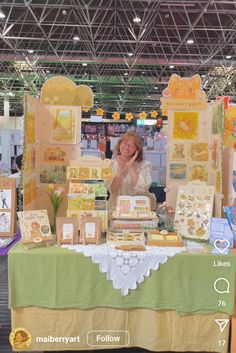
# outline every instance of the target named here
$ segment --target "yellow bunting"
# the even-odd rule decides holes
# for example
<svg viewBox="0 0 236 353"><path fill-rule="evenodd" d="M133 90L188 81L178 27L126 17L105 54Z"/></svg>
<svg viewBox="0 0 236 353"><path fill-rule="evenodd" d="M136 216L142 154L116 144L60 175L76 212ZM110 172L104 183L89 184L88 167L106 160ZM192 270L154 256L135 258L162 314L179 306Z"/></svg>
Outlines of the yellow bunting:
<svg viewBox="0 0 236 353"><path fill-rule="evenodd" d="M83 107L82 110L83 112L87 112L91 109L88 107Z"/></svg>
<svg viewBox="0 0 236 353"><path fill-rule="evenodd" d="M155 110L151 112L151 116L152 118L156 118L158 114L157 111L156 112Z"/></svg>
<svg viewBox="0 0 236 353"><path fill-rule="evenodd" d="M114 114L113 112L112 118L115 120L119 120L120 118L120 113L116 112Z"/></svg>
<svg viewBox="0 0 236 353"><path fill-rule="evenodd" d="M126 113L125 115L125 119L129 121L131 121L133 118L133 114L129 112L130 113Z"/></svg>
<svg viewBox="0 0 236 353"><path fill-rule="evenodd" d="M96 115L101 116L103 116L104 112L105 111L101 108L97 108L99 109L96 109Z"/></svg>
<svg viewBox="0 0 236 353"><path fill-rule="evenodd" d="M140 120L141 119L143 120L146 119L147 115L146 112L142 111L144 112L139 113Z"/></svg>

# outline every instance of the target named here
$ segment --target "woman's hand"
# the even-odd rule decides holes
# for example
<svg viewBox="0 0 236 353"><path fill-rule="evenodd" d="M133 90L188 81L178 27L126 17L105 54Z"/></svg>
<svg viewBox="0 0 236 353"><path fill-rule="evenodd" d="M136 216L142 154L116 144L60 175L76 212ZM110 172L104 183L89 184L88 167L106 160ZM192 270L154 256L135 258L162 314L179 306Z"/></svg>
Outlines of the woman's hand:
<svg viewBox="0 0 236 353"><path fill-rule="evenodd" d="M134 165L134 163L138 155L138 150L136 150L136 151L132 158L127 162L126 161L126 165L128 168L132 168Z"/></svg>

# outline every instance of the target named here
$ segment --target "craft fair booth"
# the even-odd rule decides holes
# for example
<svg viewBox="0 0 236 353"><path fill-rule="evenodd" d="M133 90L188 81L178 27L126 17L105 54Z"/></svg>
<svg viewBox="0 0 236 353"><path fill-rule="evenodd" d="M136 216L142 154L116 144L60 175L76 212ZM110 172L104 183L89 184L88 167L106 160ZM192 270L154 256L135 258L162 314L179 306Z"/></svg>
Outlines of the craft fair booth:
<svg viewBox="0 0 236 353"><path fill-rule="evenodd" d="M112 179L111 161L92 157L80 156L80 130L81 108L93 106L92 91L85 86L77 87L61 77L48 80L43 86L40 100L30 97L26 99L25 143L24 160L24 211L18 214L23 244L17 244L9 253L9 305L12 317L12 331L10 339L14 350L36 351L65 350L86 350L106 348L139 347L155 351L188 351L228 352L229 341L231 336L231 352L234 353L236 331L234 330L236 257L233 248L233 235L227 223L229 238L225 239L226 220L221 220L224 181L222 177L222 140L224 107L222 100L209 105L202 90L199 76L188 79L181 79L173 75L162 99L163 109L167 109L169 118L168 139L171 143L167 151L167 201L176 211L173 221L176 232L158 230L158 216L150 208L146 197L120 197L108 223L107 190ZM53 207L58 190L62 187L65 197L56 199L60 201L58 208ZM25 340L17 340L18 331L24 332ZM50 224L56 231L57 241L50 231ZM64 84L67 88L67 95L64 95ZM192 89L186 91L186 84ZM80 229L80 243L77 237ZM211 223L212 215L216 216Z"/></svg>

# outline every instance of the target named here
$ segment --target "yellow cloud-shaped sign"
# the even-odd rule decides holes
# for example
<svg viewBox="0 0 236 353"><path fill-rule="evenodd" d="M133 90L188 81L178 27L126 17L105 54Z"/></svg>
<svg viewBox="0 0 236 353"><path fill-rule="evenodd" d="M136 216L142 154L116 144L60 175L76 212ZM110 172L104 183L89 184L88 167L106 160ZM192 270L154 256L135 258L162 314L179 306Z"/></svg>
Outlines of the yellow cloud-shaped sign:
<svg viewBox="0 0 236 353"><path fill-rule="evenodd" d="M83 85L78 86L71 80L65 77L61 76L56 76L46 80L41 89L40 95L40 99L43 104L48 105L65 105L86 107L90 108L94 105L93 98L93 92L89 86Z"/></svg>

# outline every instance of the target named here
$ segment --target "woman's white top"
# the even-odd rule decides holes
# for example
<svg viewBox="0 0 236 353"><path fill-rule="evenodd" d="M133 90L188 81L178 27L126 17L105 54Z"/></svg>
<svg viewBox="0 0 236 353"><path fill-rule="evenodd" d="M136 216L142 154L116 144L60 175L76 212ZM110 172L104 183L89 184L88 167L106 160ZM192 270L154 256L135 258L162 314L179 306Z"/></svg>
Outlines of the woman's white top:
<svg viewBox="0 0 236 353"><path fill-rule="evenodd" d="M135 161L135 167L138 174L139 175L137 183L134 187L130 176L128 173L128 167L126 170L119 189L115 195L110 194L110 198L108 203L108 207L109 211L114 210L115 206L116 197L124 195L129 196L146 196L150 198L151 204L151 209L155 211L156 205L156 198L154 194L148 191L151 185L152 181L151 174L152 166L149 161L144 160L140 162ZM118 168L118 164L115 158L112 162L111 167L113 171L113 175L117 174L116 173ZM108 190L111 192L109 186Z"/></svg>

